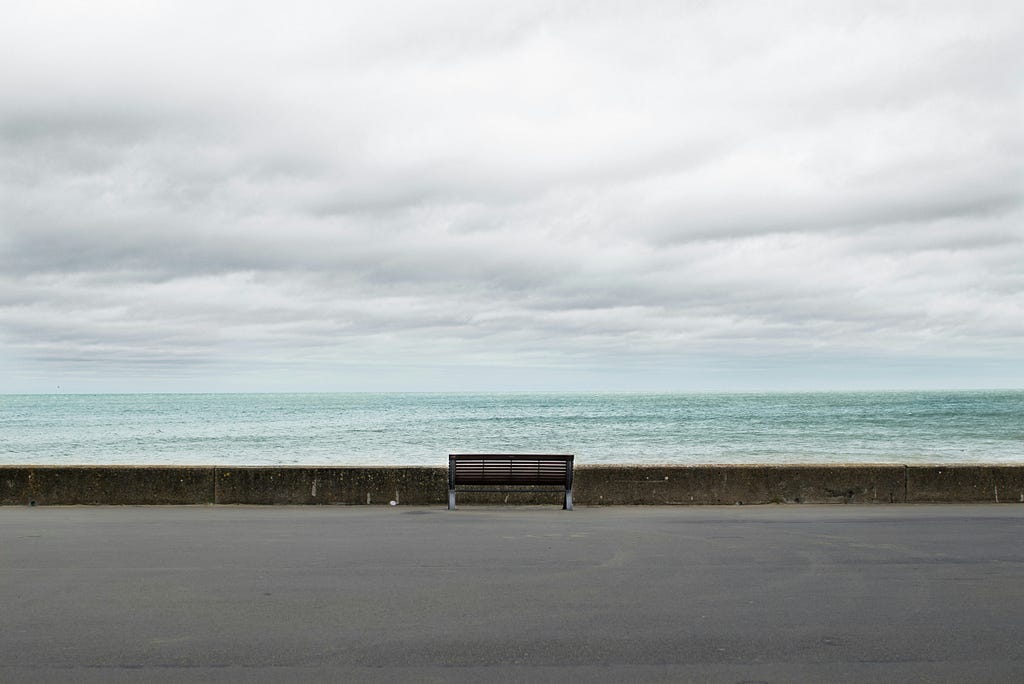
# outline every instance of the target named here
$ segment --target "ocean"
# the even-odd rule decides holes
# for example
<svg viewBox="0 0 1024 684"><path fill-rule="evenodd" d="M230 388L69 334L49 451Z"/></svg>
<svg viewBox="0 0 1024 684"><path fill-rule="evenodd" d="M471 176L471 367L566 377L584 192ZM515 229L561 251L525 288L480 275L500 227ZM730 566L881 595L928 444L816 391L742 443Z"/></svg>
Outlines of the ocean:
<svg viewBox="0 0 1024 684"><path fill-rule="evenodd" d="M647 393L469 393L0 395L0 465L174 464L181 465L446 465L448 452L551 452L576 454L576 464L911 463L1024 463L1024 391L937 391L933 392L738 393L651 394Z"/></svg>

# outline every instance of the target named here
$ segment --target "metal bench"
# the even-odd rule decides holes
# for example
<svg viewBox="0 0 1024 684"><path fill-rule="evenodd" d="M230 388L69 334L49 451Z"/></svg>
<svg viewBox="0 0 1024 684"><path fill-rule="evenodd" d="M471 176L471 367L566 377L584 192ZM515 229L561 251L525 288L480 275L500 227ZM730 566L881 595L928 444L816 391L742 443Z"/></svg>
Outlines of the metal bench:
<svg viewBox="0 0 1024 684"><path fill-rule="evenodd" d="M449 454L448 508L453 511L456 507L456 492L523 492L564 491L563 509L572 511L573 455L549 454ZM559 489L537 489L546 486L558 486ZM512 490L506 487L521 487ZM484 489L476 488L481 486L488 487Z"/></svg>

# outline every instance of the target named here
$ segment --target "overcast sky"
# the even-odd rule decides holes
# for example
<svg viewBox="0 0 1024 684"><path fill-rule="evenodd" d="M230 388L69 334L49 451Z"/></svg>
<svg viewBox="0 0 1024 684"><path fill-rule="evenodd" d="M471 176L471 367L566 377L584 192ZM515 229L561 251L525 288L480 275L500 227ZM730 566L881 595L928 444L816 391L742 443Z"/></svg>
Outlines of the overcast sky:
<svg viewBox="0 0 1024 684"><path fill-rule="evenodd" d="M0 391L697 390L1024 387L1024 2L778 2L481 2L209 2L6 1L0 31Z"/></svg>

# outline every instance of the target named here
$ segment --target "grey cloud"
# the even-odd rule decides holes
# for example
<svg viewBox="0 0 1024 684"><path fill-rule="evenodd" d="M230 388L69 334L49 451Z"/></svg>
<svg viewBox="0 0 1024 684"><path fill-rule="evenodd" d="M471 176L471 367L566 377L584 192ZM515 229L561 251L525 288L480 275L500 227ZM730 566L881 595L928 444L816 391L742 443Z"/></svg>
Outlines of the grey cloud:
<svg viewBox="0 0 1024 684"><path fill-rule="evenodd" d="M669 222L662 219L652 232L657 244L665 245L696 240L718 240L776 233L816 233L861 231L883 226L896 230L908 224L932 224L940 220L997 215L1013 212L1024 206L1024 198L1012 189L990 188L977 195L964 197L950 196L941 189L897 198L843 198L833 204L825 201L802 202L797 210L792 204L772 200L752 204L738 211L704 212L692 217L682 214ZM957 239L961 244L980 243L981 236L962 235ZM1000 243L1016 240L1011 236L993 237Z"/></svg>

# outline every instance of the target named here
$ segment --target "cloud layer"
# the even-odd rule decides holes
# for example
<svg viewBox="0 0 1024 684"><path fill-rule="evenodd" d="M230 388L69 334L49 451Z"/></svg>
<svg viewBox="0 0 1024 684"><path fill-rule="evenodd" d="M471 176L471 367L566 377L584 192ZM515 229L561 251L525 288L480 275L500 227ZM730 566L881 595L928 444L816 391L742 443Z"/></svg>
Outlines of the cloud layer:
<svg viewBox="0 0 1024 684"><path fill-rule="evenodd" d="M711 388L887 385L974 386L1024 384L1024 49L1024 14L1019 3L601 3L361 2L339 3L79 3L15 3L0 32L0 364L12 390L47 391L60 382L85 389L346 389Z"/></svg>

